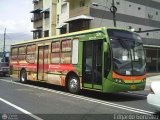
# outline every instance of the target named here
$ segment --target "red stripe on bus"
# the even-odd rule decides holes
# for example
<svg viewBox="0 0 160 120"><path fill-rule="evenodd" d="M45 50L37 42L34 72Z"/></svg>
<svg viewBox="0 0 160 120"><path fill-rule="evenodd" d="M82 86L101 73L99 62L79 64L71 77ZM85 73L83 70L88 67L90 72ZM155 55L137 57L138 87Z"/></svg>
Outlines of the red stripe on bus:
<svg viewBox="0 0 160 120"><path fill-rule="evenodd" d="M51 64L44 64L44 67L43 64L40 64L38 65L40 69L43 69L43 66L45 70L48 69L48 71L55 70L63 70L61 71L66 70L73 70L74 72L75 69L73 65L71 64L64 64L58 65L60 64L55 65ZM32 69L30 68L35 69L37 68L37 64L11 64L11 66L19 68L25 68Z"/></svg>
<svg viewBox="0 0 160 120"><path fill-rule="evenodd" d="M36 69L37 67L37 65L35 64L12 64L13 67L20 68L31 68L34 69L32 68Z"/></svg>
<svg viewBox="0 0 160 120"><path fill-rule="evenodd" d="M48 68L48 70L73 70L74 72L75 69L73 65L71 64L66 64L58 65L54 65L50 64Z"/></svg>

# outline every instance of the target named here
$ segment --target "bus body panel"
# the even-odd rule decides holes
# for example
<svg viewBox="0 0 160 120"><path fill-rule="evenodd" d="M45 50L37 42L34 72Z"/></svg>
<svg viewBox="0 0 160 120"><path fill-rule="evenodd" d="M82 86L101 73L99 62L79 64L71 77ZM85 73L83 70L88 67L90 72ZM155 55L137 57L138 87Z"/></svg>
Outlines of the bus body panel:
<svg viewBox="0 0 160 120"><path fill-rule="evenodd" d="M27 79L33 81L47 82L48 83L62 86L66 86L66 77L71 73L75 73L78 77L80 81L80 89L86 89L97 90L103 92L115 92L130 91L143 90L145 86L145 75L137 77L136 78L133 83L132 76L128 77L124 77L113 72L113 60L110 61L110 67L107 76L104 70L106 65L104 59L106 54L104 53L111 50L110 45L108 34L106 32L106 28L100 28L98 29L90 30L74 33L64 35L56 37L43 38L39 40L41 41L36 40L25 42L18 44L12 45L11 59L10 63L11 75L13 77L19 78L21 70L24 69L27 71ZM84 73L84 44L90 41L94 41L92 46L98 46L94 48L98 50L99 46L97 44L101 43L101 50L102 54L101 59L101 70L99 70L102 77L101 80L101 84L94 82L97 80L91 80L95 78L93 75L97 72L92 71L92 78L90 77L91 82L85 82ZM73 43L72 45L73 40L78 40L78 57L78 61L76 64L72 64L72 50L67 46L70 46L73 50ZM126 83L121 84L114 81L116 79L122 79ZM93 62L98 61L98 54L97 59L93 57ZM25 47L20 51L22 51L20 55L19 54L20 47ZM55 46L59 46L60 52ZM96 67L97 63L92 67ZM25 54L22 52L26 50ZM107 51L104 50L108 47ZM98 68L94 69L98 71ZM17 55L15 54L17 50ZM112 57L112 54L109 56ZM64 40L64 44L62 43ZM71 41L70 43L67 41ZM103 41L102 42L97 41ZM106 44L106 46L103 45ZM64 63L59 63L62 62ZM98 76L97 79L98 81Z"/></svg>

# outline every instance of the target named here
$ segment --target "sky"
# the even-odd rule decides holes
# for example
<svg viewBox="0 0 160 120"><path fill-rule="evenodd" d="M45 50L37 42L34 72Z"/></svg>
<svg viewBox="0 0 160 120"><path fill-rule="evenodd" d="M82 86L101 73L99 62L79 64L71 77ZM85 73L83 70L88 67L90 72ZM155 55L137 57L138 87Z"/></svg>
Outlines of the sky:
<svg viewBox="0 0 160 120"><path fill-rule="evenodd" d="M10 45L15 43L18 42L32 39L32 34L31 30L33 29L33 24L31 21L32 13L29 12L33 10L33 5L32 1L34 0L0 0L0 52L2 52L3 51L4 41L4 31L6 27L6 49L5 51L10 51Z"/></svg>
<svg viewBox="0 0 160 120"><path fill-rule="evenodd" d="M4 33L4 30L6 27L7 33L22 33L33 34L30 31L33 29L32 26L31 20L32 14L29 12L33 10L33 7L32 0L0 0L0 33Z"/></svg>

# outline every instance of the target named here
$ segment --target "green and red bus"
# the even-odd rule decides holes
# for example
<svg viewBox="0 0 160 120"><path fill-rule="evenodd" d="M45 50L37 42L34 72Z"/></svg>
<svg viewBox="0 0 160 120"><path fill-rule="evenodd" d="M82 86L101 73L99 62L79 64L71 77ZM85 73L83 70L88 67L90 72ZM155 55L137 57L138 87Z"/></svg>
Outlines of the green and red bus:
<svg viewBox="0 0 160 120"><path fill-rule="evenodd" d="M45 82L51 84L63 86L67 88L71 93L78 93L82 89L86 89L104 92L118 92L133 91L144 90L146 81L145 60L145 56L141 37L137 34L128 30L116 28L109 28L103 27L99 28L76 32L61 35L50 37L42 38L18 43L11 45L10 66L11 76L15 77L20 79L20 82L25 83L29 80L39 82Z"/></svg>

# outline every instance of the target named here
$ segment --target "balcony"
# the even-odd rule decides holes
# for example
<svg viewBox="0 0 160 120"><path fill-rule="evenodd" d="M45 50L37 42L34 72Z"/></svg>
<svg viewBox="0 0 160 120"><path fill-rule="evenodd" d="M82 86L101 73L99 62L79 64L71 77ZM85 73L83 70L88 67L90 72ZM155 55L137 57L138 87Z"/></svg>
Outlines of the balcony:
<svg viewBox="0 0 160 120"><path fill-rule="evenodd" d="M39 9L34 9L36 10L33 10L29 13L39 13L43 10Z"/></svg>
<svg viewBox="0 0 160 120"><path fill-rule="evenodd" d="M33 2L32 0L33 4L38 4L39 0L33 0Z"/></svg>
<svg viewBox="0 0 160 120"><path fill-rule="evenodd" d="M31 19L31 22L35 22L43 19L43 14L41 13L39 14L34 14Z"/></svg>

